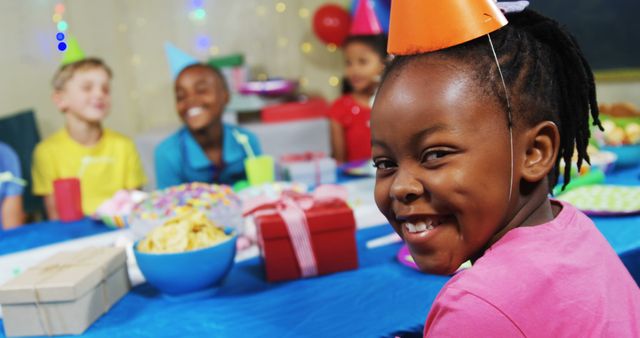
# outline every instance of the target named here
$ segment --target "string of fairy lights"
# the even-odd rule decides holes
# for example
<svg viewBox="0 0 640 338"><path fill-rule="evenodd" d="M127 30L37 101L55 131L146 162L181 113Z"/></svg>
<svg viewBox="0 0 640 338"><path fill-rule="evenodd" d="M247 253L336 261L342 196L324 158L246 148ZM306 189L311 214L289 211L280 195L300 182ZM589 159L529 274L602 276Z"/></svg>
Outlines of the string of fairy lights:
<svg viewBox="0 0 640 338"><path fill-rule="evenodd" d="M66 32L68 28L68 24L64 17L65 7L63 3L57 3L54 7L54 13L52 16L52 22L56 25L57 31L56 36L55 34L57 44L57 48L61 53L67 49L66 36L65 32Z"/></svg>
<svg viewBox="0 0 640 338"><path fill-rule="evenodd" d="M223 50L219 44L214 43L211 35L207 34L207 22L209 18L207 8L211 9L211 4L207 5L206 0L189 0L185 11L189 23L193 26L196 33L193 42L193 48L199 55L220 56ZM277 16L286 14L291 15L291 11L297 10L297 18L303 21L303 25L310 28L310 21L313 15L312 10L304 5L291 5L284 1L278 1L269 5L259 0L254 7L254 14L257 18L265 20L283 20ZM57 2L54 6L54 12L51 18L57 29L55 37L58 51L63 52L69 47L67 42L69 25L65 18L65 3ZM311 40L314 35L305 35L298 47L298 51L303 55L311 55L320 51L324 47L328 53L338 52L338 47L334 44L320 45ZM291 39L285 34L278 33L275 38L273 43L279 48L285 49L291 47ZM331 74L327 79L327 83L334 88L340 85L341 77L337 74ZM309 86L309 79L303 72L298 78L299 85L303 88ZM129 33L130 27L125 23L119 23L116 28L120 33ZM132 66L139 66L142 61L138 54L134 54L131 60ZM266 80L268 76L266 72L262 71L255 75L258 80ZM146 21L143 17L137 17L136 22L139 27L143 26Z"/></svg>

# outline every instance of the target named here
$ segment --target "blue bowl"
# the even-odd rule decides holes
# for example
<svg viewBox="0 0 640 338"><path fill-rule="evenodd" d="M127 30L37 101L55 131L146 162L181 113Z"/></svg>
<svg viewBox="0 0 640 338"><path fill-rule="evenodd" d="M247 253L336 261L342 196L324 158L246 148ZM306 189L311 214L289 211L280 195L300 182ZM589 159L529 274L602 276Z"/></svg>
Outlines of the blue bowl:
<svg viewBox="0 0 640 338"><path fill-rule="evenodd" d="M634 144L632 145L610 146L602 146L601 150L609 151L615 153L617 156L617 160L615 164L616 168L623 167L627 167L636 165L640 163L640 144Z"/></svg>
<svg viewBox="0 0 640 338"><path fill-rule="evenodd" d="M207 290L219 285L229 272L234 262L237 236L235 233L232 237L211 247L178 253L144 253L137 250L138 241L134 245L134 253L139 267L147 282L169 296L178 296Z"/></svg>

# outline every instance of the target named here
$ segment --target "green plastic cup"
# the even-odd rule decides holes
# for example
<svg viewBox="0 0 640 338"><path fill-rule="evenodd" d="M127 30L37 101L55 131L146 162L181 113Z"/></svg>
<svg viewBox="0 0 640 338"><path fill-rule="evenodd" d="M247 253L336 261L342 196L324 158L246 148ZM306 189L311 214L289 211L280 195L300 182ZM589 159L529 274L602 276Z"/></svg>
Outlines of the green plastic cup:
<svg viewBox="0 0 640 338"><path fill-rule="evenodd" d="M269 183L274 181L274 161L273 157L266 155L260 155L262 156L253 157L245 159L244 163L248 181L251 186L259 185L265 183Z"/></svg>

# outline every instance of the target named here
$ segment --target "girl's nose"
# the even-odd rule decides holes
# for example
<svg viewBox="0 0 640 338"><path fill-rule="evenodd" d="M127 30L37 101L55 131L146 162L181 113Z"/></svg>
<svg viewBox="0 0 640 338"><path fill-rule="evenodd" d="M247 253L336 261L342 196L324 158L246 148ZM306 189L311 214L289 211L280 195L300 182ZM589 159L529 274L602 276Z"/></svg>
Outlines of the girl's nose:
<svg viewBox="0 0 640 338"><path fill-rule="evenodd" d="M410 170L406 170L398 169L397 173L390 189L390 197L404 203L409 203L417 199L424 194L424 188L422 184Z"/></svg>

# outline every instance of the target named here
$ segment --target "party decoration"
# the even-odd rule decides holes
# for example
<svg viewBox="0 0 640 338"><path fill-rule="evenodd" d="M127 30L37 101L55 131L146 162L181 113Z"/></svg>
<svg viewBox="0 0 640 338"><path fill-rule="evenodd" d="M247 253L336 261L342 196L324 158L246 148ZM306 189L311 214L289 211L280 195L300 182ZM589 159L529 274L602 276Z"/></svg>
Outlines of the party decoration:
<svg viewBox="0 0 640 338"><path fill-rule="evenodd" d="M507 20L493 0L450 0L448 1L393 1L391 5L391 11L388 50L390 54L403 55L421 53L442 49L463 43L487 34L496 30L507 24Z"/></svg>
<svg viewBox="0 0 640 338"><path fill-rule="evenodd" d="M219 68L232 67L239 67L244 65L244 54L231 54L229 55L221 56L219 57L211 58L206 62L213 67Z"/></svg>
<svg viewBox="0 0 640 338"><path fill-rule="evenodd" d="M389 30L389 22L390 14L391 0L366 0L371 8L374 12L383 32L386 34ZM359 4L360 0L352 0L350 8L350 13L352 17L355 17L356 10Z"/></svg>
<svg viewBox="0 0 640 338"><path fill-rule="evenodd" d="M179 49L174 45L169 42L165 42L165 53L169 64L172 77L175 80L180 72L187 66L198 62L198 60L193 57L185 52Z"/></svg>
<svg viewBox="0 0 640 338"><path fill-rule="evenodd" d="M325 43L327 44L331 43L340 46L349 33L350 16L348 12L338 5L332 4L322 5L315 13L313 20L313 29L317 37Z"/></svg>
<svg viewBox="0 0 640 338"><path fill-rule="evenodd" d="M368 0L359 0L357 6L353 19L350 30L349 35L376 35L382 33L382 29L374 11L373 10Z"/></svg>
<svg viewBox="0 0 640 338"><path fill-rule="evenodd" d="M64 65L70 64L81 60L85 58L85 54L74 37L68 37L66 45L66 50L64 51L62 63Z"/></svg>
<svg viewBox="0 0 640 338"><path fill-rule="evenodd" d="M57 48L60 52L64 52L68 48L68 44L65 40L65 32L68 28L67 22L63 20L63 16L65 9L64 4L60 3L55 5L54 10L55 12L52 17L53 22L56 24L56 27L59 32L56 34Z"/></svg>
<svg viewBox="0 0 640 338"><path fill-rule="evenodd" d="M57 26L58 30L63 32L67 30L68 29L68 25L66 21L59 21L57 24Z"/></svg>
<svg viewBox="0 0 640 338"><path fill-rule="evenodd" d="M207 15L206 11L203 7L203 0L193 0L191 4L192 5L192 9L189 13L189 19L194 22L203 21L205 20Z"/></svg>

